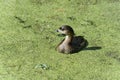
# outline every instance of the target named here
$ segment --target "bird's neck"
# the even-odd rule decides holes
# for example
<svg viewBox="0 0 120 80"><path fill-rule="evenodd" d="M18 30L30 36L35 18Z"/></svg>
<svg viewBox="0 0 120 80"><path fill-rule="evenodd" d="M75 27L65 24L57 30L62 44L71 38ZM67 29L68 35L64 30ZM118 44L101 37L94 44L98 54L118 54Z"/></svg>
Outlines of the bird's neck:
<svg viewBox="0 0 120 80"><path fill-rule="evenodd" d="M73 36L72 35L68 35L64 38L66 39L62 42L65 44L70 44L72 42Z"/></svg>

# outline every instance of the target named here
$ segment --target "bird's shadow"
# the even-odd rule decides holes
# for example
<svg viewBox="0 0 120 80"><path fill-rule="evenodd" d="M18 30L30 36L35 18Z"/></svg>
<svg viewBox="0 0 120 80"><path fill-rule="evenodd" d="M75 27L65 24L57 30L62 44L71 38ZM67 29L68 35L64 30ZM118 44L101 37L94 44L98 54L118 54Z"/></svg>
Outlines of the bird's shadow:
<svg viewBox="0 0 120 80"><path fill-rule="evenodd" d="M87 47L82 50L99 50L103 48L100 46L93 46L91 47Z"/></svg>
<svg viewBox="0 0 120 80"><path fill-rule="evenodd" d="M88 50L99 50L103 48L100 46L93 46L91 47L87 47L83 49L73 53L71 54L75 54L81 51Z"/></svg>

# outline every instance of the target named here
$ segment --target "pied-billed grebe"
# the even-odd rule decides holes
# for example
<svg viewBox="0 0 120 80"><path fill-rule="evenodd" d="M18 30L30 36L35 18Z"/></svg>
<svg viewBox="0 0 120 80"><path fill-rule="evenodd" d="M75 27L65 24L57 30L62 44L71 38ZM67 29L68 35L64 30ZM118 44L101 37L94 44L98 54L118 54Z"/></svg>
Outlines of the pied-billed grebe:
<svg viewBox="0 0 120 80"><path fill-rule="evenodd" d="M88 45L88 41L86 39L85 40L83 36L75 36L74 30L68 25L64 25L60 27L57 31L57 32L61 32L60 33L65 35L66 37L60 42L56 48L57 51L61 53L74 53L78 52L84 48Z"/></svg>

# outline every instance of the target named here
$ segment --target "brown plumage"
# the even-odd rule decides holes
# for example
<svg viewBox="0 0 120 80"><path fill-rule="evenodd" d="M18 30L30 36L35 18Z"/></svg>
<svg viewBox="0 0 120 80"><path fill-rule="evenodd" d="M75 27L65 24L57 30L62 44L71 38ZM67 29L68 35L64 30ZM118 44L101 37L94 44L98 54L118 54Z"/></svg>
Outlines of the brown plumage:
<svg viewBox="0 0 120 80"><path fill-rule="evenodd" d="M66 35L66 37L60 42L56 48L57 51L61 53L69 53L67 54L71 53L75 53L78 52L87 46L88 44L87 40L83 38L85 37L81 36L75 36L74 30L68 25L64 25L58 29L57 32L61 33L62 34Z"/></svg>

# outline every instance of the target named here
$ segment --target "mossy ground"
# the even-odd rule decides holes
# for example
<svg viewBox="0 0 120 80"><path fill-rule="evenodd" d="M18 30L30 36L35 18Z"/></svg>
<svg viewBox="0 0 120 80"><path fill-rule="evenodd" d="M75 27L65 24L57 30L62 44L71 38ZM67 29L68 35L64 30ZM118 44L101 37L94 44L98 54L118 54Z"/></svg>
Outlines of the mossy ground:
<svg viewBox="0 0 120 80"><path fill-rule="evenodd" d="M65 0L64 1L58 0L0 0L0 79L3 80L119 80L120 78L120 45L119 47L120 41L120 4L119 0L100 0L102 1L94 0ZM67 24L73 27L77 35L81 35L85 37L89 42L89 47L102 47L98 50L84 50L78 53L70 55L62 54L58 53L55 49L56 45L63 39L63 37L59 37L55 31L59 27L64 24Z"/></svg>

